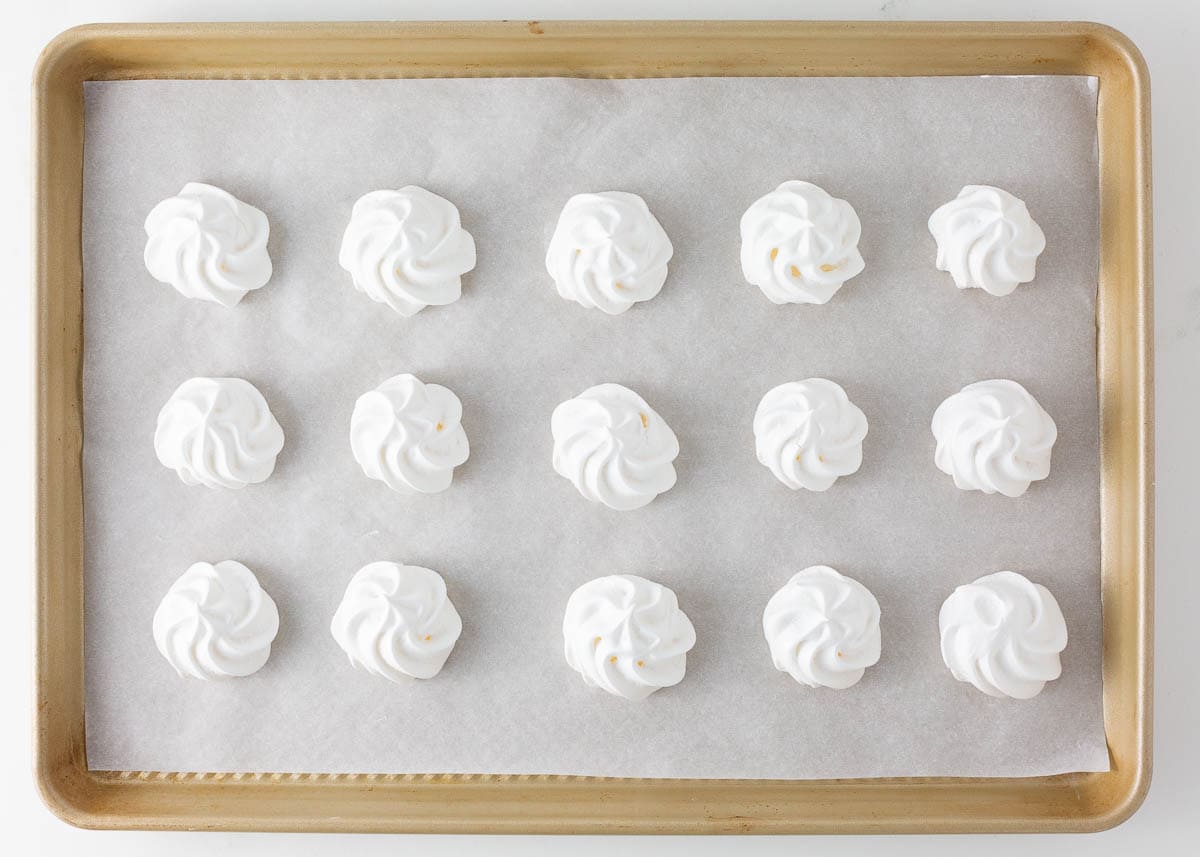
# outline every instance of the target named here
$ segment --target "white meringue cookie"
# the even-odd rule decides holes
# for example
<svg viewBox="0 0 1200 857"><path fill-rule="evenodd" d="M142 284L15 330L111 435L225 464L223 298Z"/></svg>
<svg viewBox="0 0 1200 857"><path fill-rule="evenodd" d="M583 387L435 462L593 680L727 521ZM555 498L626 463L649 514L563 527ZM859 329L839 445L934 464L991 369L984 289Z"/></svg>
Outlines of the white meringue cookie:
<svg viewBox="0 0 1200 857"><path fill-rule="evenodd" d="M932 420L932 431L936 440L935 463L942 472L952 476L957 488L1018 497L1025 493L1031 482L1047 478L1050 469L1052 448L1058 436L1054 420L1021 385L1012 380L987 380L971 384L945 400L937 409Z"/></svg>
<svg viewBox="0 0 1200 857"><path fill-rule="evenodd" d="M579 395L558 405L552 414L551 427L554 442L552 462L555 471L572 482L583 497L621 512L643 507L675 484L676 474L673 463L679 452L678 439L665 421L635 392L619 384L607 383L589 388Z"/></svg>
<svg viewBox="0 0 1200 857"><path fill-rule="evenodd" d="M284 444L284 434L259 390L243 379L197 377L184 382L171 396L159 413L154 440L156 455L162 464L175 470L184 484L237 489L266 480L273 472L277 457Z"/></svg>
<svg viewBox="0 0 1200 857"><path fill-rule="evenodd" d="M1065 649L1068 639L1067 627L1058 603L1047 589L1012 571L1000 571L959 587L946 600L940 609L939 622L943 660L957 680L970 683L989 696L1028 699L1040 693L1047 681L1057 679L1061 674L1060 653Z"/></svg>
<svg viewBox="0 0 1200 857"><path fill-rule="evenodd" d="M868 423L862 411L850 401L843 388L835 382L820 378L811 378L803 381L784 383L770 390L761 400L753 419L757 459L771 471L780 482L794 490L802 488L814 491L826 491L839 477L856 473L862 462L862 442L868 431Z"/></svg>
<svg viewBox="0 0 1200 857"><path fill-rule="evenodd" d="M598 308L613 316L628 310L634 303L651 299L659 293L665 281L673 248L664 230L641 197L632 193L611 191L576 195L569 199L561 213L546 255L546 266L562 298L574 301L587 308Z"/></svg>
<svg viewBox="0 0 1200 857"><path fill-rule="evenodd" d="M186 297L216 302L228 307L234 306L250 291L264 286L271 277L272 265L268 252L269 222L263 212L215 186L194 182L184 185L180 193L157 204L144 222L148 238L144 253L145 267L156 280L170 285Z"/></svg>
<svg viewBox="0 0 1200 857"><path fill-rule="evenodd" d="M473 238L461 225L459 210L453 203L421 187L409 186L396 190L378 190L362 196L354 205L350 222L345 231L339 255L339 264L352 275L354 286L373 300L387 305L402 316L409 317L430 305L441 306L457 301L461 295L461 276L476 266L476 250Z"/></svg>
<svg viewBox="0 0 1200 857"><path fill-rule="evenodd" d="M459 614L448 597L444 580L438 573L427 568L383 561L371 563L359 570L351 580L331 623L331 633L354 666L394 682L403 682L406 678L430 679L440 672L461 634L462 624Z"/></svg>
<svg viewBox="0 0 1200 857"><path fill-rule="evenodd" d="M751 205L741 219L741 264L745 279L762 290L763 294L775 304L826 304L845 282L863 271L865 266L857 246L861 233L861 224L853 207L845 200L834 198L820 187L805 181L786 181Z"/></svg>
<svg viewBox="0 0 1200 857"><path fill-rule="evenodd" d="M880 607L872 593L860 583L844 576L828 566L812 566L799 572L770 598L763 615L763 630L776 668L791 675L796 681L807 686L846 689L859 682L867 668L877 663L881 655Z"/></svg>
<svg viewBox="0 0 1200 857"><path fill-rule="evenodd" d="M696 637L692 623L678 605L675 594L667 587L634 575L613 575L595 579L579 587L569 598L563 622L564 650L567 664L582 675L584 683L629 700L643 700L658 689L679 684L686 671L686 653L695 645Z"/></svg>
<svg viewBox="0 0 1200 857"><path fill-rule="evenodd" d="M268 660L279 624L277 607L250 570L239 562L227 560L215 564L196 562L171 586L154 615L153 634L157 648L179 675L205 680L247 676L259 670Z"/></svg>
<svg viewBox="0 0 1200 857"><path fill-rule="evenodd" d="M469 458L469 442L461 424L462 404L451 390L436 384L426 384L411 374L400 374L386 380L380 386L357 399L351 419L350 442L353 455L367 477L383 482L397 492L430 494L443 491L450 487L455 467L464 463Z"/></svg>
<svg viewBox="0 0 1200 857"><path fill-rule="evenodd" d="M951 273L958 289L980 288L995 296L1009 295L1018 285L1034 280L1036 263L1046 244L1044 233L1030 215L1024 202L1002 189L989 186L970 185L963 188L956 199L941 206L930 217L928 225L937 243L936 268Z"/></svg>

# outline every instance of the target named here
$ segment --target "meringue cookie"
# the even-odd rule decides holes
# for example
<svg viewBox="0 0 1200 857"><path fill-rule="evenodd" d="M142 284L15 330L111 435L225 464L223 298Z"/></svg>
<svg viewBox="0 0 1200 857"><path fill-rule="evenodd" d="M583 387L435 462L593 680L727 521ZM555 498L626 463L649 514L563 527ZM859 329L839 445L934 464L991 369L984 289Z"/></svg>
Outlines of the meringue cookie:
<svg viewBox="0 0 1200 857"><path fill-rule="evenodd" d="M394 682L402 682L407 678L430 679L440 672L462 631L461 618L447 595L444 579L437 573L427 568L383 561L368 564L354 575L332 620L331 633L354 666Z"/></svg>
<svg viewBox="0 0 1200 857"><path fill-rule="evenodd" d="M1032 481L1044 479L1049 475L1052 448L1057 436L1056 426L1052 418L1019 383L1009 380L987 380L968 385L941 403L932 419L932 430L936 440L935 463L942 472L952 476L957 488L1018 497L1025 493Z"/></svg>
<svg viewBox="0 0 1200 857"><path fill-rule="evenodd" d="M598 308L611 315L623 313L636 302L649 300L659 294L667 275L667 264L674 251L665 232L642 198L634 193L611 191L575 195L568 201L561 214L546 255L546 266L562 298L575 301L585 308Z"/></svg>
<svg viewBox="0 0 1200 857"><path fill-rule="evenodd" d="M143 224L148 238L144 253L145 267L156 280L170 285L186 297L216 302L228 307L234 306L250 291L264 286L271 277L272 265L268 252L269 222L263 212L214 186L194 182L185 184L179 194L156 204Z"/></svg>
<svg viewBox="0 0 1200 857"><path fill-rule="evenodd" d="M397 492L430 494L444 491L451 486L454 468L469 459L469 442L461 424L462 404L451 390L436 384L426 384L410 374L400 374L388 379L374 390L360 396L356 402L351 419L350 442L354 457L368 477L383 482Z"/></svg>
<svg viewBox="0 0 1200 857"><path fill-rule="evenodd" d="M770 598L763 615L763 630L776 668L791 675L796 681L807 686L846 689L859 682L867 668L877 663L881 655L880 607L872 593L860 583L844 576L828 566L812 566L799 572Z"/></svg>
<svg viewBox="0 0 1200 857"><path fill-rule="evenodd" d="M214 564L199 562L194 564L171 586L154 615L153 634L157 648L179 675L205 680L247 676L259 670L267 661L279 627L278 608L250 570L239 562L228 560Z"/></svg>
<svg viewBox="0 0 1200 857"><path fill-rule="evenodd" d="M803 181L786 181L751 205L741 219L741 263L745 280L760 288L765 296L775 304L824 304L851 278L862 272L865 266L857 246L861 233L861 224L852 206L844 200L835 198L816 185Z"/></svg>
<svg viewBox="0 0 1200 857"><path fill-rule="evenodd" d="M963 188L956 199L941 206L930 217L928 225L937 243L936 268L951 273L958 289L980 288L995 296L1009 295L1018 285L1034 280L1037 257L1045 250L1045 235L1030 215L1024 202L1002 189L990 186L970 185Z"/></svg>
<svg viewBox="0 0 1200 857"><path fill-rule="evenodd" d="M579 587L569 598L563 623L564 649L567 664L582 676L585 683L629 700L643 700L658 689L679 684L686 671L686 654L696 643L695 631L688 617L679 609L675 594L667 587L634 575L614 575L595 579Z"/></svg>
<svg viewBox="0 0 1200 857"><path fill-rule="evenodd" d="M448 305L461 297L461 276L476 266L476 251L473 238L461 225L459 210L452 202L415 185L397 190L380 190L367 193L356 202L342 241L339 257L340 266L352 275L354 286L374 301L386 304L402 316L408 317L431 305Z"/></svg>
<svg viewBox="0 0 1200 857"><path fill-rule="evenodd" d="M184 484L237 489L266 480L273 472L277 457L284 444L284 434L261 393L250 382L237 378L211 378L197 377L184 382L171 396L159 413L154 441L156 455L162 464L175 470Z"/></svg>
<svg viewBox="0 0 1200 857"><path fill-rule="evenodd" d="M1040 693L1047 681L1057 679L1061 673L1060 653L1065 649L1068 639L1066 624L1056 599L1047 589L1012 571L1001 571L957 588L942 605L939 615L942 657L957 680L968 682L989 696L1028 699Z"/></svg>
<svg viewBox="0 0 1200 857"><path fill-rule="evenodd" d="M793 490L803 488L814 491L826 491L839 477L852 474L859 469L862 459L862 442L868 432L868 423L862 411L850 401L843 388L835 382L820 377L781 384L764 395L755 413L754 424L757 457L784 485Z"/></svg>
<svg viewBox="0 0 1200 857"><path fill-rule="evenodd" d="M633 510L647 505L659 494L675 485L676 475L673 462L680 452L676 436L664 420L638 394L620 384L606 383L589 388L579 395L558 405L552 415L551 426L554 443L552 461L555 471L572 482L583 497L620 511Z"/></svg>

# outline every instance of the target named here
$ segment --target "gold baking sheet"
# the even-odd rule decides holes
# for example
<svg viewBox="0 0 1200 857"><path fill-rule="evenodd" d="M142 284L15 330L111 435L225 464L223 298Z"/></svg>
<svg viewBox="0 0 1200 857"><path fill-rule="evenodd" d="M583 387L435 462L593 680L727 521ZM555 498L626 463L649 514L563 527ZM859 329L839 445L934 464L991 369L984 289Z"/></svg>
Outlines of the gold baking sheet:
<svg viewBox="0 0 1200 857"><path fill-rule="evenodd" d="M35 78L35 275L37 326L38 779L48 803L69 822L98 827L526 832L846 832L966 830L1088 830L1115 824L1138 806L1149 775L1150 591L1149 169L1146 72L1136 51L1121 35L1096 25L721 23L665 23L99 26L70 31L48 46ZM1113 768L1107 773L1021 779L924 779L789 781L649 780L479 775L179 774L87 771L83 735L81 424L81 322L82 80L147 78L267 78L515 76L657 77L662 76L926 75L1081 74L1098 77L1101 207L1098 367L1102 421L1102 573L1106 728Z"/></svg>

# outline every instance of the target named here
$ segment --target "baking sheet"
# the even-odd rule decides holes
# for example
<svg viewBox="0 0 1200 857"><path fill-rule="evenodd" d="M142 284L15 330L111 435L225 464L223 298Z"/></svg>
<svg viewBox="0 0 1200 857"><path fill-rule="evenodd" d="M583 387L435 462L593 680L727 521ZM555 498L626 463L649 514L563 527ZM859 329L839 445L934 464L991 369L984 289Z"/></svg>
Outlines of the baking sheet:
<svg viewBox="0 0 1200 857"><path fill-rule="evenodd" d="M1099 234L1094 81L1090 78L1028 78L99 82L86 84L84 421L87 748L90 768L132 770L553 773L669 777L1023 776L1109 768L1102 727L1099 568L1099 460L1094 318ZM354 199L368 190L418 183L456 202L479 250L460 302L404 320L353 290L336 253ZM638 706L587 688L562 660L560 623L568 594L592 576L633 571L671 585L699 632L685 681ZM1053 589L1070 626L1062 678L1031 702L997 701L953 680L938 654L937 609L954 586L1003 567L1022 571ZM588 504L550 467L549 415L558 402L604 380L640 391L679 435L678 485L640 512L617 513ZM740 277L738 219L752 200L787 178L809 178L857 207L867 268L824 307L775 307ZM141 260L146 212L189 180L214 182L266 211L271 221L272 282L232 309L185 299L148 277ZM541 264L560 207L573 192L631 189L645 197L676 246L666 287L656 299L614 319L560 300ZM382 558L424 564L443 573L465 630L441 676L396 687L350 668L327 629L348 579L361 565ZM229 558L249 564L279 605L282 625L268 666L250 679L206 684L177 678L152 645L151 618L162 593L191 562ZM966 383L988 377L1014 377L1035 394L1060 427L1051 476L1018 501L959 491L933 466L929 419L940 400ZM188 487L155 460L152 439L157 410L181 381L200 374L244 376L263 390L288 438L273 478L238 493ZM766 600L796 569L825 562L868 585L882 605L883 658L852 691L808 690L773 668L759 625ZM462 400L472 456L444 495L405 498L362 476L348 449L348 421L356 396L404 370L454 389ZM789 492L755 461L751 420L759 397L776 383L817 375L839 381L871 421L862 470L825 493ZM1003 299L958 291L934 265L927 215L967 183L996 183L1024 198L1048 237L1035 283Z"/></svg>

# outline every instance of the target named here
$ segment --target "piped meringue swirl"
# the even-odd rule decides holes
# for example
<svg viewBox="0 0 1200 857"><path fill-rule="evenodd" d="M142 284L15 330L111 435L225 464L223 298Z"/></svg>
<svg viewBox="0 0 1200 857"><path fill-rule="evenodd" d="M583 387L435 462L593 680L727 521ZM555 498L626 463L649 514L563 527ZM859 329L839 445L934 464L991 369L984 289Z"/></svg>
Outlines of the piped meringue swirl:
<svg viewBox="0 0 1200 857"><path fill-rule="evenodd" d="M675 484L676 474L673 462L680 452L677 438L665 421L635 392L619 384L607 383L589 388L579 395L558 405L552 415L553 452L552 463L555 471L571 481L583 497L618 511L627 511L643 507Z"/></svg>
<svg viewBox="0 0 1200 857"><path fill-rule="evenodd" d="M359 570L351 580L331 623L331 633L355 667L394 682L404 682L407 678L430 679L441 671L462 631L461 617L448 597L444 580L438 573L427 568L381 561L371 563Z"/></svg>
<svg viewBox="0 0 1200 857"><path fill-rule="evenodd" d="M196 562L172 585L160 603L153 620L153 634L157 648L179 675L205 680L247 676L259 670L268 660L279 625L278 608L250 570L238 561L226 560L215 564Z"/></svg>
<svg viewBox="0 0 1200 857"><path fill-rule="evenodd" d="M820 377L778 385L763 396L755 413L754 426L757 458L788 488L826 491L839 477L852 474L859 469L862 459L862 443L868 431L868 423L862 411L850 401L844 389L835 382Z"/></svg>
<svg viewBox="0 0 1200 857"><path fill-rule="evenodd" d="M410 374L400 374L386 380L375 389L360 396L356 402L351 419L350 442L353 455L367 477L383 482L397 492L430 494L441 492L450 487L455 469L469 458L469 442L461 424L462 406L457 396L448 388L435 384L427 384Z"/></svg>
<svg viewBox="0 0 1200 857"><path fill-rule="evenodd" d="M186 297L211 301L232 308L250 291L264 286L272 275L272 264L268 253L269 223L263 212L215 186L193 182L185 185L178 195L162 201L151 210L144 224L148 238L144 252L145 267L156 280L170 285Z"/></svg>
<svg viewBox="0 0 1200 857"><path fill-rule="evenodd" d="M928 226L937 243L936 268L950 273L959 289L980 288L995 296L1009 295L1020 284L1034 280L1037 259L1046 247L1045 234L1030 215L1024 202L998 187L970 185L963 188L956 198L938 208L930 217Z"/></svg>
<svg viewBox="0 0 1200 857"><path fill-rule="evenodd" d="M833 197L821 188L808 181L787 181L753 203L741 218L741 264L745 279L762 290L763 294L775 304L823 304L829 301L845 282L863 271L865 264L857 246L861 235L861 223L853 207L844 200Z"/></svg>
<svg viewBox="0 0 1200 857"><path fill-rule="evenodd" d="M563 209L547 251L546 266L562 298L574 301L587 308L598 308L611 315L623 313L635 303L651 299L659 293L666 279L673 248L664 230L641 197L633 193L610 191L572 196Z"/></svg>
<svg viewBox="0 0 1200 857"><path fill-rule="evenodd" d="M595 579L579 587L569 598L563 622L564 648L567 664L582 676L585 683L629 700L643 700L659 689L677 684L683 679L686 669L686 653L695 645L696 637L692 623L679 607L674 592L665 586L634 575L614 575Z"/></svg>
<svg viewBox="0 0 1200 857"><path fill-rule="evenodd" d="M1013 571L1000 571L959 587L944 601L939 616L942 657L957 680L969 683L990 696L1029 699L1041 692L1047 682L1061 676L1060 653L1065 649L1068 639L1067 627L1059 605L1048 589Z"/></svg>
<svg viewBox="0 0 1200 857"><path fill-rule="evenodd" d="M473 238L462 226L458 209L453 203L421 187L407 186L398 190L380 190L367 193L356 202L341 244L338 263L352 275L354 287L375 301L386 304L402 316L408 317L431 305L439 306L449 304L461 298L461 276L476 266L476 250Z"/></svg>
<svg viewBox="0 0 1200 857"><path fill-rule="evenodd" d="M154 440L156 455L162 464L174 470L185 484L236 489L266 480L273 472L277 457L284 444L284 434L261 393L250 382L237 378L211 378L197 377L184 382L171 396L159 413Z"/></svg>
<svg viewBox="0 0 1200 857"><path fill-rule="evenodd" d="M880 606L867 587L827 566L812 566L799 572L770 598L763 615L763 629L775 667L806 686L846 689L859 682L867 668L877 663L881 653Z"/></svg>
<svg viewBox="0 0 1200 857"><path fill-rule="evenodd" d="M941 403L932 419L932 431L936 440L935 463L942 472L952 476L957 488L1018 497L1025 493L1031 482L1047 478L1050 470L1052 448L1057 438L1057 430L1053 419L1021 385L1012 380L987 380L970 384Z"/></svg>

